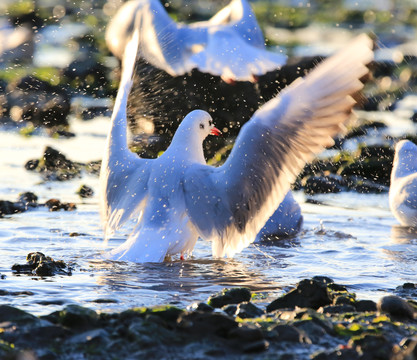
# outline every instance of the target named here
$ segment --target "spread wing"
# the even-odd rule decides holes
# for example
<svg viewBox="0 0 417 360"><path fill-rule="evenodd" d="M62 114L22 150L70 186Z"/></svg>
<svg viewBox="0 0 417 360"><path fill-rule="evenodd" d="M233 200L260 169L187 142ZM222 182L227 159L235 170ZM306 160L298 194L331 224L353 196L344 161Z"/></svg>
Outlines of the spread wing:
<svg viewBox="0 0 417 360"><path fill-rule="evenodd" d="M266 50L263 35L249 4L246 0L234 0L208 21L195 23L190 25L179 24L172 20L159 0L134 0L124 4L109 24L106 33L106 41L111 51L117 56L121 57L125 41L135 28L139 28L139 55L154 66L165 71L172 76L180 76L196 68L200 71L242 81L253 80L253 75L262 75L267 72L281 67L286 61L286 56L272 52Z"/></svg>
<svg viewBox="0 0 417 360"><path fill-rule="evenodd" d="M127 100L132 84L132 77L136 60L139 36L136 30L128 43L123 60L123 67L121 79L111 118L111 127L107 139L106 147L102 162L100 177L100 213L105 230L106 238L116 229L132 216L138 213L146 195L146 186L149 175L149 163L153 160L142 159L129 150L127 142L127 129L126 116Z"/></svg>
<svg viewBox="0 0 417 360"><path fill-rule="evenodd" d="M275 98L263 105L242 128L231 153L225 164L218 168L201 165L192 166L184 175L184 190L188 215L202 237L213 241L213 256L231 256L253 242L257 234L282 201L291 184L307 162L325 147L333 144L332 137L341 132L355 102L350 95L360 90L363 86L359 79L369 72L366 66L373 58L372 41L364 35L359 37L339 53L326 60L303 79L298 79Z"/></svg>

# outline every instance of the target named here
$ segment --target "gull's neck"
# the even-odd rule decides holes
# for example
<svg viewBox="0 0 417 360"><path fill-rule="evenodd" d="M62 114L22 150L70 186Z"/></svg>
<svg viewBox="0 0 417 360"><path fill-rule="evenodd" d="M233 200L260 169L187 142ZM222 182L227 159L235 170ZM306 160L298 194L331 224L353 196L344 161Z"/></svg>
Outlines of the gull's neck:
<svg viewBox="0 0 417 360"><path fill-rule="evenodd" d="M180 158L188 162L197 163L206 163L203 150L202 139L187 129L181 129L181 125L176 132L174 136L170 145L164 154L164 155L177 158Z"/></svg>

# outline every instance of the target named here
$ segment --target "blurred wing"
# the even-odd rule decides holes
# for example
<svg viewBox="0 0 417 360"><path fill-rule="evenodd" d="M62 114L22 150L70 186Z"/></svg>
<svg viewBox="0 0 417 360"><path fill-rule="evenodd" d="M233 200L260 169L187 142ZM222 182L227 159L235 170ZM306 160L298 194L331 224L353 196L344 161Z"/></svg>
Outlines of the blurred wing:
<svg viewBox="0 0 417 360"><path fill-rule="evenodd" d="M111 121L111 127L107 139L106 149L103 157L100 175L100 210L102 221L105 227L106 238L128 219L140 210L140 206L146 195L146 186L149 175L149 166L150 160L140 158L129 150L127 142L127 125L126 121L127 99L133 82L132 78L136 60L139 37L137 29L133 34L132 38L127 44L123 60L123 67L121 79L113 110Z"/></svg>
<svg viewBox="0 0 417 360"><path fill-rule="evenodd" d="M254 81L254 76L259 76L279 68L286 63L287 58L285 55L272 52L265 49L252 46L245 41L229 27L220 27L218 28L212 28L208 30L208 42L206 47L201 51L191 57L189 61L195 64L191 67L196 67L202 72L208 73L228 79L243 81Z"/></svg>
<svg viewBox="0 0 417 360"><path fill-rule="evenodd" d="M237 35L252 46L264 49L265 47L265 42L263 34L250 5L248 1L244 0L232 0L230 4L222 9L211 18L208 22L211 25L222 25L231 27Z"/></svg>
<svg viewBox="0 0 417 360"><path fill-rule="evenodd" d="M139 19L140 35L139 52L142 57L154 66L165 71L172 76L179 76L193 69L193 65L187 61L192 49L193 45L206 42L206 37L204 29L197 29L193 30L186 26L179 25L170 18L165 9L159 1L155 0L149 0L147 4L140 9L136 14Z"/></svg>
<svg viewBox="0 0 417 360"><path fill-rule="evenodd" d="M253 242L257 234L281 202L298 174L309 161L325 147L333 144L333 137L343 129L343 123L349 118L354 102L350 95L360 90L363 86L359 79L369 72L366 66L373 58L372 41L365 35L359 37L339 53L326 60L303 79L298 79L273 99L260 108L242 128L231 153L225 164L216 169L201 165L195 165L188 170L184 179L184 188L188 213L191 220L202 236L213 241L213 256L231 256Z"/></svg>

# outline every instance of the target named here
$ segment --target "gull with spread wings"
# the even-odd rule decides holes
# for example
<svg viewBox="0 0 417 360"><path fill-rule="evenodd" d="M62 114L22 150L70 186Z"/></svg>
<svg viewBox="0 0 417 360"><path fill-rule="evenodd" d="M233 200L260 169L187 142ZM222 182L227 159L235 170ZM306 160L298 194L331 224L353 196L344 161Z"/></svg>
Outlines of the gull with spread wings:
<svg viewBox="0 0 417 360"><path fill-rule="evenodd" d="M277 96L260 107L240 131L231 154L223 165L216 168L206 164L203 153L203 140L210 134L219 135L210 114L201 110L194 110L185 117L178 128L168 149L157 159L144 159L129 151L127 143L126 107L131 85L139 38L136 30L125 50L122 77L113 112L100 178L101 192L100 199L101 214L107 238L130 218L137 218L137 225L124 243L109 253L111 259L138 262L161 262L168 255L191 253L199 237L212 242L212 253L214 257L231 257L252 243L261 229L288 192L291 184L307 162L326 147L333 145L333 137L342 132L355 103L351 95L362 89L363 85L359 79L368 73L367 64L373 59L372 42L368 36L362 35L356 38L341 51L321 63L304 78L299 78Z"/></svg>

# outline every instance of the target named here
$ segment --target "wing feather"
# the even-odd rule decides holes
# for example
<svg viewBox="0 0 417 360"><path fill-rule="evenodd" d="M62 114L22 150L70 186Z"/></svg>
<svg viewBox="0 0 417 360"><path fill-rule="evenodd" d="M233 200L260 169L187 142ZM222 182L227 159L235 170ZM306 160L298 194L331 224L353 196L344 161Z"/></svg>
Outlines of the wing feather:
<svg viewBox="0 0 417 360"><path fill-rule="evenodd" d="M311 161L317 153L334 143L333 137L344 129L343 124L348 120L354 102L351 95L360 90L364 85L358 80L368 73L367 65L373 58L371 38L364 35L357 38L341 52L326 60L303 79L299 79L284 90L278 96L262 106L242 128L231 153L225 164L218 168L212 168L202 165L194 165L185 173L184 188L188 212L191 220L202 236L213 241L213 256L232 256L255 240L257 234L282 201L291 184L307 162Z"/></svg>
<svg viewBox="0 0 417 360"><path fill-rule="evenodd" d="M139 212L146 194L149 172L147 164L152 160L142 159L130 151L127 142L127 125L126 120L127 100L132 84L132 79L137 53L139 37L137 29L127 44L123 61L123 67L121 79L112 114L110 131L107 138L106 149L103 157L100 175L100 211L102 222L105 228L105 235L106 239L120 226L132 216Z"/></svg>

